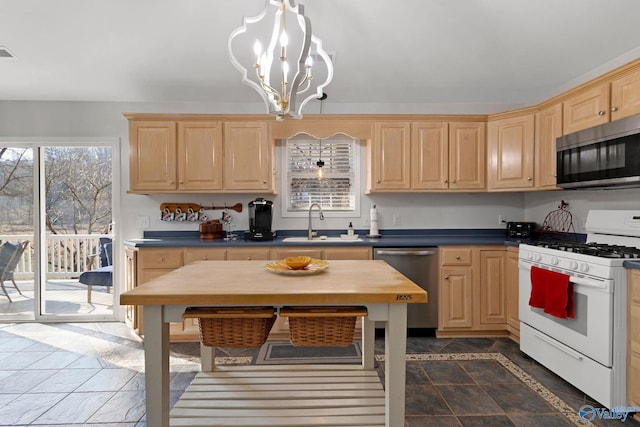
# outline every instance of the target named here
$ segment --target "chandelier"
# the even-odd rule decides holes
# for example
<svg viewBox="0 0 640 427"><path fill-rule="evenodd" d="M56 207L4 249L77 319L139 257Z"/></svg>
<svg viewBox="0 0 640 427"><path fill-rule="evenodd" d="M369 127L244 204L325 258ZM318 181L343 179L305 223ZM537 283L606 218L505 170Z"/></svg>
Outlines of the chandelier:
<svg viewBox="0 0 640 427"><path fill-rule="evenodd" d="M243 17L243 24L231 33L228 40L228 48L231 62L242 74L242 81L260 94L267 106L269 114L275 115L277 120L282 120L286 117L301 118L303 109L310 100L322 98L324 89L333 78L333 65L330 56L323 50L321 40L312 34L310 19L304 15L303 5L295 5L294 0L268 0L265 8L257 17Z"/></svg>

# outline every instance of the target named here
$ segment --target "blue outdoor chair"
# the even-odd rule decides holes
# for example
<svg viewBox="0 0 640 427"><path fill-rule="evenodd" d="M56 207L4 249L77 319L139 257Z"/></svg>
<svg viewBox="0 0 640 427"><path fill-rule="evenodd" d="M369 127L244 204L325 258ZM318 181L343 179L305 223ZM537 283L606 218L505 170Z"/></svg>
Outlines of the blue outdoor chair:
<svg viewBox="0 0 640 427"><path fill-rule="evenodd" d="M103 237L99 239L99 247L100 267L96 269L85 271L79 277L79 282L88 286L88 295L87 300L90 305L91 301L92 286L103 286L107 287L107 292L110 292L110 290L113 285L112 242L111 238Z"/></svg>
<svg viewBox="0 0 640 427"><path fill-rule="evenodd" d="M13 285L7 285L15 288L21 296L22 294L14 279L14 271L25 249L30 243L26 241L22 243L18 242L15 243L5 242L0 246L0 285L6 297L7 297L10 303L12 300L8 293L4 282L10 279Z"/></svg>

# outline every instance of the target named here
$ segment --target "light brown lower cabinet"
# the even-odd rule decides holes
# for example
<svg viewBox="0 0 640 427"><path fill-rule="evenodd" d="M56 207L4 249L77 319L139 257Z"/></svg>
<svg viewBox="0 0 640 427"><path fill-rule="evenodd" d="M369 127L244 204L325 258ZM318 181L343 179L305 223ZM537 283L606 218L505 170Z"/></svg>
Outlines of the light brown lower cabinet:
<svg viewBox="0 0 640 427"><path fill-rule="evenodd" d="M506 303L507 298L506 259L506 250L504 246L441 246L439 250L440 260L439 307L439 321L437 337L474 336L499 336L508 335Z"/></svg>
<svg viewBox="0 0 640 427"><path fill-rule="evenodd" d="M627 326L627 406L631 406L640 407L640 270L636 269L627 269L627 276L628 287L627 292L627 311L628 313Z"/></svg>
<svg viewBox="0 0 640 427"><path fill-rule="evenodd" d="M291 256L306 255L320 259L372 259L372 247L362 246L348 248L342 247L325 247L319 248L280 246L276 247L260 246L253 247L207 248L177 247L169 248L133 248L127 247L125 251L126 259L126 281L125 288L128 290L190 263L203 260L227 260L231 262L235 260L273 260ZM170 342L199 342L199 328L197 319L186 319L181 322L170 323ZM142 311L140 307L127 306L126 311L126 322L141 335L144 334L142 318ZM284 319L279 317L272 330L271 339L288 339L288 325Z"/></svg>

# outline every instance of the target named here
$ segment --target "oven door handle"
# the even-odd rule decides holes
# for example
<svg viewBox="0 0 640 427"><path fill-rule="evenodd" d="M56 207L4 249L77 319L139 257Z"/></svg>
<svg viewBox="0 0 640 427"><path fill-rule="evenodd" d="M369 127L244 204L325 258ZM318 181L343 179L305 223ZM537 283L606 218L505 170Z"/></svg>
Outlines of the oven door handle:
<svg viewBox="0 0 640 427"><path fill-rule="evenodd" d="M566 354L578 360L582 360L583 356L579 353L565 346L555 342L552 340L536 332L533 332L533 335L540 340L556 348Z"/></svg>
<svg viewBox="0 0 640 427"><path fill-rule="evenodd" d="M609 285L606 283L611 281L609 280L597 280L581 277L573 276L564 272L560 272L563 274L568 274L570 282L579 285L593 288L605 290L609 289ZM530 271L532 265L524 262L519 262L519 268L525 270ZM545 270L556 271L546 267ZM543 266L539 268L544 268Z"/></svg>

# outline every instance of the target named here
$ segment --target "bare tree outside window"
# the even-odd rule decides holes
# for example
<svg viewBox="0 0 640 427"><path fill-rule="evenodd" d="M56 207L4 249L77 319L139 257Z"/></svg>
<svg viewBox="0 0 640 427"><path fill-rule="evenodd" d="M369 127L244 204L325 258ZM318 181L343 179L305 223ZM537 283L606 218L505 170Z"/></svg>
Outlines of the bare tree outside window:
<svg viewBox="0 0 640 427"><path fill-rule="evenodd" d="M90 146L69 147L65 146L46 147L42 150L44 158L45 204L45 225L47 234L61 235L82 234L109 234L112 220L112 163L110 147ZM0 217L0 235L32 234L34 225L34 199L37 193L33 189L34 161L32 148L0 147ZM68 247L63 246L62 250L71 256L74 265L69 267L77 271L78 255L93 252L85 248Z"/></svg>
<svg viewBox="0 0 640 427"><path fill-rule="evenodd" d="M83 234L108 233L110 224L112 220L111 201L112 184L111 179L111 152L109 148L101 147L51 147L46 149L45 167L46 187L46 227L52 234Z"/></svg>

